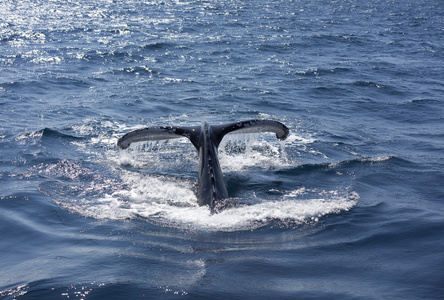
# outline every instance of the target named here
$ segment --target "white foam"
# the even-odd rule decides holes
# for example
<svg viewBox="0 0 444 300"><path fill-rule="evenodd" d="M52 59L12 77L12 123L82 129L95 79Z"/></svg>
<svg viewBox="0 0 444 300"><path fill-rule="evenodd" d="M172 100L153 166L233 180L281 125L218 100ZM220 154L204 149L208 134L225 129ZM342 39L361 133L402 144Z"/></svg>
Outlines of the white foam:
<svg viewBox="0 0 444 300"><path fill-rule="evenodd" d="M306 188L288 191L279 199L254 199L254 204L226 208L215 214L211 214L208 207L198 207L194 188L194 183L183 179L160 176L155 176L126 171L121 174L122 183L117 190L112 191L112 186L115 182L109 182L91 183L89 187L78 188L78 197L62 198L57 201L61 206L82 215L99 219L109 219L116 220L141 218L149 222L163 226L200 230L223 231L249 230L265 226L276 220L282 223L291 224L299 224L316 221L323 216L349 210L357 203L358 195L354 193L340 193L336 191L308 191ZM111 193L104 193L96 199L89 197L101 191L111 189ZM312 197L307 198L306 193L310 193ZM67 194L72 195L73 189ZM122 189L122 185L127 187Z"/></svg>
<svg viewBox="0 0 444 300"><path fill-rule="evenodd" d="M381 162L389 160L397 156L391 155L387 155L389 156L372 157L365 157L360 159L361 162Z"/></svg>
<svg viewBox="0 0 444 300"><path fill-rule="evenodd" d="M80 145L83 141L73 142L79 150L87 152L89 157L94 157L91 149L100 149L96 155L98 161L109 168L110 174L98 174L93 181L83 180L80 172L88 175L95 172L77 164L60 163L56 166L41 166L47 170L55 170L61 173L54 176L66 178L76 175L77 182L62 182L60 186L49 188L58 192L52 197L61 206L81 215L101 219L121 220L128 219L142 219L148 222L164 226L212 231L226 231L249 230L269 225L274 222L281 224L297 224L316 222L323 216L349 210L356 204L359 197L356 193L337 190L320 191L301 188L290 190L273 189L272 196L260 199L256 197L253 191L239 199L230 199L231 206L222 209L219 213L211 214L209 207L198 207L195 191L198 161L195 149L187 139L179 139L166 142L154 142L135 145L124 151L117 150L115 146L118 137L124 132L135 129L110 122L110 124L100 124L101 128L118 128L119 132L103 133L85 142L86 147ZM252 134L247 135L227 135L219 146L221 165L224 172L248 172L253 168L281 169L294 166L295 162L287 158L287 144L277 141L272 135ZM303 146L314 141L292 135L288 138L290 145ZM74 131L81 133L90 133L95 131L94 124L72 127Z"/></svg>
<svg viewBox="0 0 444 300"><path fill-rule="evenodd" d="M149 195L145 195L133 191L131 197L126 201L120 200L127 197L120 197L118 193L101 198L97 202L88 204L84 201L80 203L58 203L79 214L100 219L111 219L115 220L141 218L153 223L166 226L199 230L222 231L250 230L265 226L276 220L288 224L299 224L311 222L316 222L322 217L329 214L334 214L351 209L357 202L357 195L346 197L318 198L302 200L278 200L266 201L257 204L228 208L216 214L211 214L208 207L197 207L194 195L185 189L182 193L184 197L180 199L188 206L178 206L167 201L157 201L153 199L149 199ZM175 187L169 195L180 196L180 188ZM151 193L158 195L159 189ZM139 200L146 196L144 201Z"/></svg>

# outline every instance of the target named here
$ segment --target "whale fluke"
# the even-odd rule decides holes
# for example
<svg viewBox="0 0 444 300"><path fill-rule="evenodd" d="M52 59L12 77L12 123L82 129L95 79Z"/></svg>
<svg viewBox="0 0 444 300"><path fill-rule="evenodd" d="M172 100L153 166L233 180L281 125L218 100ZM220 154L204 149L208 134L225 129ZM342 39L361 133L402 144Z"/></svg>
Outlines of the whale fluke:
<svg viewBox="0 0 444 300"><path fill-rule="evenodd" d="M198 151L199 163L198 192L199 205L208 205L213 210L216 201L229 197L220 167L218 157L218 147L224 136L231 133L251 133L268 132L275 133L277 138L281 140L285 140L289 133L289 129L283 124L279 122L270 120L250 120L245 121L232 123L221 125L209 125L204 121L201 126L181 127L175 127L167 126L139 129L128 133L119 139L117 145L122 149L128 148L132 143L156 140L174 139L184 137L188 138Z"/></svg>

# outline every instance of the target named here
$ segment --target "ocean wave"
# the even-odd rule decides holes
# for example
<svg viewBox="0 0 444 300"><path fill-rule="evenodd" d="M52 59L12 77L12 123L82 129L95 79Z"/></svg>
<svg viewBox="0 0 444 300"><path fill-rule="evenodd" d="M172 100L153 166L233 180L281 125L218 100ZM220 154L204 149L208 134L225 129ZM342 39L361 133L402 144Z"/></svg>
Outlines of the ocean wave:
<svg viewBox="0 0 444 300"><path fill-rule="evenodd" d="M15 299L18 297L24 296L28 291L29 287L29 284L22 284L0 291L0 297L7 297L11 299Z"/></svg>
<svg viewBox="0 0 444 300"><path fill-rule="evenodd" d="M0 84L0 87L9 92L25 92L27 96L32 98L48 94L48 90L47 86L51 86L53 90L69 90L77 88L89 88L91 85L89 80L85 80L72 77L58 76L60 77L50 77L42 78L39 80L26 79L18 81L13 81ZM25 102L24 104L29 105L29 102Z"/></svg>
<svg viewBox="0 0 444 300"><path fill-rule="evenodd" d="M319 68L310 68L302 70L295 71L295 74L299 75L303 75L307 77L318 77L320 76L345 74L354 72L354 69L349 67L339 67L327 68L323 68L317 67Z"/></svg>
<svg viewBox="0 0 444 300"><path fill-rule="evenodd" d="M20 141L39 138L37 139L49 139L60 138L70 140L77 140L82 138L72 135L70 135L54 129L49 128L45 128L40 130L25 133L15 138L16 141Z"/></svg>
<svg viewBox="0 0 444 300"><path fill-rule="evenodd" d="M365 164L370 164L386 162L394 159L401 160L394 155L386 155L388 156L368 157L364 157L354 158L347 160L335 162L310 163L306 164L301 164L297 166L282 169L277 171L277 173L286 174L301 174L313 172L324 172L331 171L337 169L352 169L358 166Z"/></svg>
<svg viewBox="0 0 444 300"><path fill-rule="evenodd" d="M113 74L127 74L144 75L148 75L150 78L153 74L157 74L159 73L154 70L153 70L147 66L136 66L132 67L127 67L112 71Z"/></svg>
<svg viewBox="0 0 444 300"><path fill-rule="evenodd" d="M150 51L157 50L163 50L163 49L167 50L173 48L177 46L175 43L167 42L155 42L147 44L141 46L142 49Z"/></svg>

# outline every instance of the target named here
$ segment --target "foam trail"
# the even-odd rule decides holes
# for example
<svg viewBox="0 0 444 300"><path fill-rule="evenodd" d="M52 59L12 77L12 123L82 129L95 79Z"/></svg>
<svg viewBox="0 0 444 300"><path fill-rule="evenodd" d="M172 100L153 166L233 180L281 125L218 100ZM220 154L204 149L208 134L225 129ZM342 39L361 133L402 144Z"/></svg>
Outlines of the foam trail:
<svg viewBox="0 0 444 300"><path fill-rule="evenodd" d="M274 221L296 225L316 221L323 216L349 210L356 204L359 197L356 193L339 193L335 191L313 191L302 189L287 192L280 199L257 199L253 204L227 208L216 214L211 214L208 207L198 207L193 187L193 182L180 179L142 174L127 171L122 174L121 178L126 189L117 190L111 193L105 193L93 200L88 193L82 194L78 189L79 197L68 199L63 198L57 202L63 207L82 215L99 219L132 219L141 218L149 222L163 226L200 230L225 231L250 230L265 226ZM85 190L97 191L97 186L91 186Z"/></svg>

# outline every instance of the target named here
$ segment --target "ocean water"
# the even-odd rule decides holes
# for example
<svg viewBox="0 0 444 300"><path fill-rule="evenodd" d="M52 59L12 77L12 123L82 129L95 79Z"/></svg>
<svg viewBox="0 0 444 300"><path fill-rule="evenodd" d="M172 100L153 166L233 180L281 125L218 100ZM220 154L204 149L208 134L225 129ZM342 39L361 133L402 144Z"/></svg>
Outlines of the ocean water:
<svg viewBox="0 0 444 300"><path fill-rule="evenodd" d="M139 299L143 298L220 299L444 299L444 2L437 0L383 0L370 1L348 0L248 1L152 0L24 1L1 0L0 7L0 299ZM287 141L279 141L271 134L227 135L218 150L230 197L225 208L216 214L197 205L196 190L198 159L194 147L185 139L163 142L140 143L124 151L115 146L118 138L129 131L147 126L218 124L258 118L277 120L291 128Z"/></svg>

